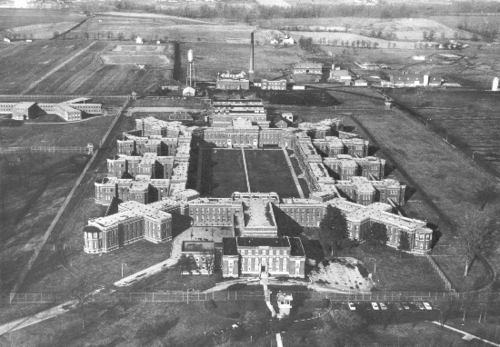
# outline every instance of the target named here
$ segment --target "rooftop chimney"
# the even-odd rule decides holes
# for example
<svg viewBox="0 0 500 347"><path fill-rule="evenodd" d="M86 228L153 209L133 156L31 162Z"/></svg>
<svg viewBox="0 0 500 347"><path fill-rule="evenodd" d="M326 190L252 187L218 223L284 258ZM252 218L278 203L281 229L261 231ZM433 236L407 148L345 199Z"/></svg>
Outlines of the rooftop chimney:
<svg viewBox="0 0 500 347"><path fill-rule="evenodd" d="M249 76L249 80L250 82L254 82L254 32L252 32L251 35L251 44L250 59Z"/></svg>

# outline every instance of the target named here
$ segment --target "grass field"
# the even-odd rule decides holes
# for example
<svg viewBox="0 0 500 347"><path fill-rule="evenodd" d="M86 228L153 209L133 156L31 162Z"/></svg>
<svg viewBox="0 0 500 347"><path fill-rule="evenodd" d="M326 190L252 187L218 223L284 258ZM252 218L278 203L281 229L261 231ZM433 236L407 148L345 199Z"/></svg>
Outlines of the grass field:
<svg viewBox="0 0 500 347"><path fill-rule="evenodd" d="M390 94L411 108L417 108L416 112L424 119L430 119L428 124L445 129L449 136L460 140L460 147L465 146L481 155L485 158L500 171L500 138L498 134L500 130L500 123L497 115L498 97L495 93L475 91L408 91L404 92L393 90ZM418 108L422 106L442 108L440 110L432 109Z"/></svg>
<svg viewBox="0 0 500 347"><path fill-rule="evenodd" d="M245 150L245 154L251 190L253 192L277 192L280 198L300 197L283 153L281 150Z"/></svg>
<svg viewBox="0 0 500 347"><path fill-rule="evenodd" d="M458 152L443 140L426 130L424 126L409 118L402 113L395 113L360 115L355 117L373 137L381 148L381 153L386 153L399 172L404 172L411 177L418 192L426 196L424 204L428 198L446 221L440 217L426 220L439 227L443 235L434 252L446 256L438 257L437 261L447 269L446 273L456 288L462 290L480 285L486 276L483 266L478 262L475 270L467 277L463 277L463 268L452 231L447 228L447 221L457 220L464 208L479 208L472 204L474 194L486 183L492 181L492 177L470 163L468 159ZM419 216L422 220L427 216Z"/></svg>
<svg viewBox="0 0 500 347"><path fill-rule="evenodd" d="M269 345L270 337L265 335L265 328L262 323L270 314L263 302L238 302L238 306L231 303L221 303L215 309L201 303L169 303L139 304L116 300L104 301L88 306L88 316L89 328L85 330L81 329L81 319L77 311L72 312L40 323L13 334L16 342L23 346L43 346L61 347L80 346L85 343L94 346L101 346L105 344L113 346L134 346L157 345L190 347L215 346L220 345L221 341L215 343L212 333L223 328L228 328L237 321L228 317L234 317L238 315L240 321L248 321L252 324L258 324L260 329L254 334L252 346L264 347ZM248 346L251 338L245 334L244 340L231 341L231 346L239 347ZM0 337L0 343L8 343L8 336ZM148 326L157 328L153 332L147 329ZM261 328L263 333L259 335Z"/></svg>
<svg viewBox="0 0 500 347"><path fill-rule="evenodd" d="M0 255L3 260L0 265L0 277L1 291L5 293L11 289L14 281L26 264L58 210L88 160L87 155L35 153L37 154L13 154L0 156L0 167L2 171L1 186L2 204L0 219L0 237L1 241Z"/></svg>
<svg viewBox="0 0 500 347"><path fill-rule="evenodd" d="M149 89L163 84L172 77L172 69L141 69L134 65L105 65L99 57L101 53L110 54L115 45L107 42L86 41L78 40L55 41L40 41L29 44L13 44L2 49L3 63L0 69L0 77L2 81L0 88L0 93L9 94L17 94L26 89L34 81L40 79L40 82L27 92L31 94L42 93L67 94L92 94L115 95L130 94L132 90L141 93ZM71 57L89 46L92 42L95 43L75 59L68 61ZM149 64L149 55L143 63ZM164 53L169 60L170 53Z"/></svg>
<svg viewBox="0 0 500 347"><path fill-rule="evenodd" d="M11 126L2 126L2 124L12 124L7 121L0 121L0 147L18 147L41 146L85 146L90 142L97 145L115 118L102 116L93 118L79 123L63 123L55 125L39 123L26 124Z"/></svg>
<svg viewBox="0 0 500 347"><path fill-rule="evenodd" d="M202 160L202 181L200 194L203 196L216 197L222 197L229 198L234 191L246 192L247 190L242 154L239 149L232 150L218 149L204 149Z"/></svg>
<svg viewBox="0 0 500 347"><path fill-rule="evenodd" d="M196 78L199 81L215 81L218 72L224 72L228 70L247 71L249 64L249 56L250 48L248 44L215 44L201 42L197 43L191 43L181 44L181 57L186 57L188 49L193 49L195 58ZM286 69L290 69L295 63L323 56L323 54L313 54L303 51L297 46L285 48L266 45L265 46L255 45L255 61L256 77L261 78L274 78L283 77Z"/></svg>
<svg viewBox="0 0 500 347"><path fill-rule="evenodd" d="M52 24L64 22L72 22L74 27L77 23L85 19L85 15L79 14L72 10L46 10L24 9L14 9L2 8L0 14L0 32L7 29L29 27L31 26L40 25ZM27 33L32 32L35 34L39 34L34 30ZM50 37L52 37L52 32L50 32Z"/></svg>

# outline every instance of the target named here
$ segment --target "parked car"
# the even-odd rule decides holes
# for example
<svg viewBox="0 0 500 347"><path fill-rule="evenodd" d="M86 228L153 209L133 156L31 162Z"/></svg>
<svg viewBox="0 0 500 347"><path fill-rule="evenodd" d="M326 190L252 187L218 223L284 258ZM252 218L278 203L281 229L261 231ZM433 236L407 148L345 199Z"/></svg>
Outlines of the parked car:
<svg viewBox="0 0 500 347"><path fill-rule="evenodd" d="M409 303L405 302L403 302L402 305L405 311L406 310L410 310L410 308Z"/></svg>
<svg viewBox="0 0 500 347"><path fill-rule="evenodd" d="M371 305L374 310L379 310L379 307L376 302L371 302Z"/></svg>
<svg viewBox="0 0 500 347"><path fill-rule="evenodd" d="M427 302L423 302L423 304L426 310L432 310L432 306Z"/></svg>
<svg viewBox="0 0 500 347"><path fill-rule="evenodd" d="M419 310L425 310L425 309L424 305L420 302L417 302L415 305L417 306Z"/></svg>
<svg viewBox="0 0 500 347"><path fill-rule="evenodd" d="M400 311L403 310L403 307L401 303L397 302L395 304L396 309Z"/></svg>
<svg viewBox="0 0 500 347"><path fill-rule="evenodd" d="M350 302L348 302L348 304L349 310L354 311L356 310L356 307L354 303Z"/></svg>
<svg viewBox="0 0 500 347"><path fill-rule="evenodd" d="M380 302L379 305L382 310L387 310L387 306L382 302Z"/></svg>

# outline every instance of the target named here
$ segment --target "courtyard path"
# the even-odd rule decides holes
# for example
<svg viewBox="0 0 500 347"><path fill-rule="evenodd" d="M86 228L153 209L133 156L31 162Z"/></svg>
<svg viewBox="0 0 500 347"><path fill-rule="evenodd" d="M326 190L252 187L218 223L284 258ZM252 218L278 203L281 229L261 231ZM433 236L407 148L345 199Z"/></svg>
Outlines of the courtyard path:
<svg viewBox="0 0 500 347"><path fill-rule="evenodd" d="M245 148L241 147L242 156L242 160L243 160L245 174L247 186L247 192L250 193L251 191L250 187L249 178L247 167L245 154L244 149Z"/></svg>
<svg viewBox="0 0 500 347"><path fill-rule="evenodd" d="M137 281L145 278L162 271L167 268L169 268L176 265L181 255L182 249L182 245L183 241L190 240L193 230L191 227L174 238L172 243L170 256L167 260L163 261L141 271L137 272L118 281L114 283L115 286L120 287L127 286L132 284Z"/></svg>
<svg viewBox="0 0 500 347"><path fill-rule="evenodd" d="M290 159L288 153L285 148L286 147L282 147L283 152L288 165L290 170L297 189L301 198L305 198L304 192L303 191L301 187L296 173L294 169Z"/></svg>

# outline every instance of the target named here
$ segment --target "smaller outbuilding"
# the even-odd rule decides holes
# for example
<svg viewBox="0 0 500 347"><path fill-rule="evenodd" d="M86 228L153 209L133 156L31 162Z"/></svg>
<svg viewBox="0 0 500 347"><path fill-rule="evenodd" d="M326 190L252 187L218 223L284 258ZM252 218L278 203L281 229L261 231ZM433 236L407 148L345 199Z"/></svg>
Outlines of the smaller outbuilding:
<svg viewBox="0 0 500 347"><path fill-rule="evenodd" d="M192 268L183 272L189 272L193 274L207 275L211 275L214 270L215 258L215 243L212 241L183 241L181 255L185 255L187 259L194 260L192 264Z"/></svg>

